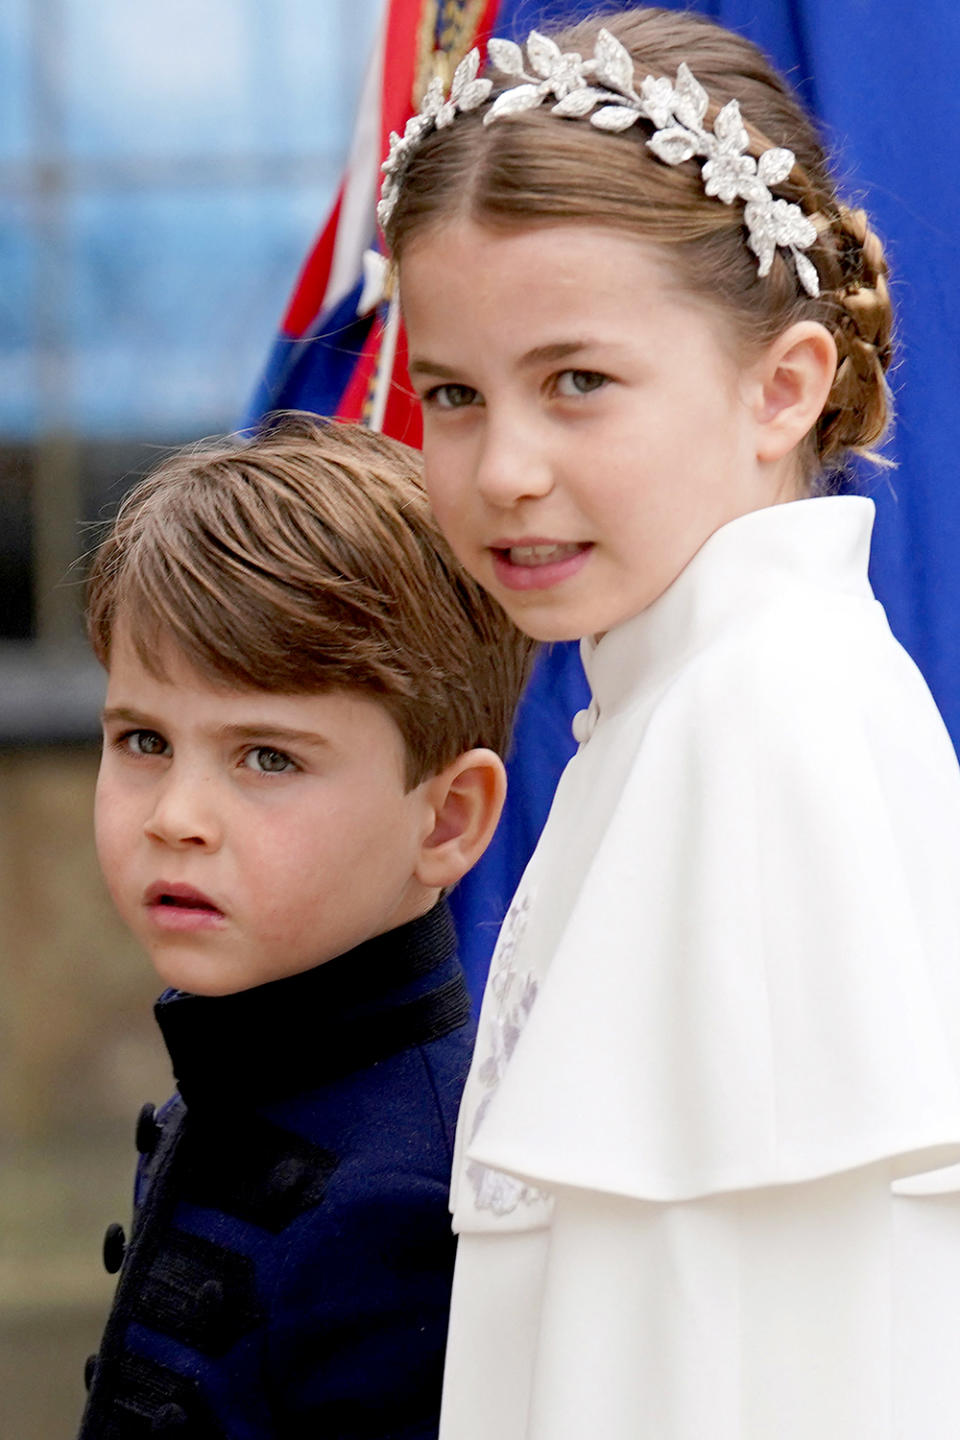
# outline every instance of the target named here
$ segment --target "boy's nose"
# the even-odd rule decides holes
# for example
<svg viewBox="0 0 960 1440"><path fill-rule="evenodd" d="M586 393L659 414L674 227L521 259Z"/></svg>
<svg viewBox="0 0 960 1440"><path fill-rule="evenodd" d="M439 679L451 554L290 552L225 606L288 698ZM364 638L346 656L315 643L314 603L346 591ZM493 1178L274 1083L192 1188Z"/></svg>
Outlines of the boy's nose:
<svg viewBox="0 0 960 1440"><path fill-rule="evenodd" d="M221 827L217 814L211 782L196 774L186 774L178 777L169 776L157 796L155 805L144 826L145 835L173 848L205 847L217 848L222 838Z"/></svg>

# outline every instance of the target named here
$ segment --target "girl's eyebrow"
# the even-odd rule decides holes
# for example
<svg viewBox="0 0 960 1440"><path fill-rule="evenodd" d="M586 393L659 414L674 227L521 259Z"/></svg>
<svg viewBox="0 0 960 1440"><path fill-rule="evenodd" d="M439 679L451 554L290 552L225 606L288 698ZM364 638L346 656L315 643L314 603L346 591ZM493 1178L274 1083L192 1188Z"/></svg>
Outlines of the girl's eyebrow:
<svg viewBox="0 0 960 1440"><path fill-rule="evenodd" d="M560 361L580 352L598 346L600 342L587 337L572 340L554 342L535 347L523 354L518 363L518 368L528 368L540 364ZM408 369L410 376L427 375L441 379L455 379L458 372L449 366L424 358L413 358L409 364Z"/></svg>
<svg viewBox="0 0 960 1440"><path fill-rule="evenodd" d="M598 343L588 338L582 338L574 340L555 342L535 347L524 354L520 361L520 367L534 366L540 363L561 361L583 350L592 348Z"/></svg>
<svg viewBox="0 0 960 1440"><path fill-rule="evenodd" d="M430 376L443 379L452 379L455 374L454 370L437 362L426 359L411 359L408 365L408 372L412 377L418 375Z"/></svg>

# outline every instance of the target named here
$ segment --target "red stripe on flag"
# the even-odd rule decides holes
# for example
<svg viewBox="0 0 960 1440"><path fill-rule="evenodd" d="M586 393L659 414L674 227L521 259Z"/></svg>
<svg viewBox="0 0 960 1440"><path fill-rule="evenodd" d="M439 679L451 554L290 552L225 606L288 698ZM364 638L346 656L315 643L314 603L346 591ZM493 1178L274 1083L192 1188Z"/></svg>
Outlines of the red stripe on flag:
<svg viewBox="0 0 960 1440"><path fill-rule="evenodd" d="M390 0L386 34L381 116L381 153L384 158L389 151L389 134L391 130L402 133L405 123L413 111L413 89L417 65L419 36L426 8L426 0Z"/></svg>
<svg viewBox="0 0 960 1440"><path fill-rule="evenodd" d="M407 368L408 348L402 323L398 335L392 380L388 394L383 419L383 432L416 448L422 445L422 419L419 402L411 384ZM365 420L379 358L383 330L382 321L378 321L367 337L336 411L336 419L361 422Z"/></svg>
<svg viewBox="0 0 960 1440"><path fill-rule="evenodd" d="M421 448L423 430L420 404L413 389L407 369L408 349L405 328L401 325L398 336L396 353L391 384L384 413L383 430L385 434L401 440L415 448Z"/></svg>
<svg viewBox="0 0 960 1440"><path fill-rule="evenodd" d="M299 338L310 326L319 314L326 291L330 273L345 186L345 181L341 186L334 205L322 232L305 262L295 286L282 322L282 330L291 338Z"/></svg>
<svg viewBox="0 0 960 1440"><path fill-rule="evenodd" d="M389 149L389 134L391 130L401 133L407 120L413 112L413 90L417 75L420 33L427 15L427 0L391 0L387 22L381 117L382 129L382 156L386 156ZM494 31L502 0L487 0L478 21L475 43L484 45Z"/></svg>
<svg viewBox="0 0 960 1440"><path fill-rule="evenodd" d="M419 53L419 39L426 12L427 0L390 0L387 27L381 115L383 155L389 151L389 131L401 132L413 109L413 90ZM401 324L392 375L383 418L383 432L418 448L422 445L422 414L408 375L406 334ZM360 418L363 414L382 332L379 325L367 344L371 354L360 359L337 414L342 418ZM502 0L487 0L478 19L474 42L484 48L495 28Z"/></svg>
<svg viewBox="0 0 960 1440"><path fill-rule="evenodd" d="M356 362L337 408L336 419L359 422L363 419L373 375L376 369L382 334L382 323L378 320L372 326Z"/></svg>
<svg viewBox="0 0 960 1440"><path fill-rule="evenodd" d="M495 32L500 5L500 0L489 0L479 20L476 35L476 43L485 47L487 42Z"/></svg>

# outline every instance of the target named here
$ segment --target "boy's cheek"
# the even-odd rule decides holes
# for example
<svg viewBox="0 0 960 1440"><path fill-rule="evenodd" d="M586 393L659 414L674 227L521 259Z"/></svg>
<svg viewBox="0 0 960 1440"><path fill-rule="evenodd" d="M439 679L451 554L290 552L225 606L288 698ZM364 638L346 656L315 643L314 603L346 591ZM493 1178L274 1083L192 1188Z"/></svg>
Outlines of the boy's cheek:
<svg viewBox="0 0 960 1440"><path fill-rule="evenodd" d="M132 858L132 852L136 839L136 821L128 806L124 804L106 778L102 777L97 787L94 811L95 844L103 877L116 904L121 905L122 884L125 872Z"/></svg>
<svg viewBox="0 0 960 1440"><path fill-rule="evenodd" d="M121 857L123 852L115 844L112 836L98 829L96 840L96 846L101 871L105 885L114 903L125 919L127 918L124 902L124 870Z"/></svg>
<svg viewBox="0 0 960 1440"><path fill-rule="evenodd" d="M112 853L114 838L118 823L117 806L110 792L110 787L101 773L101 777L97 785L94 808L94 829L96 846L101 866L106 868Z"/></svg>

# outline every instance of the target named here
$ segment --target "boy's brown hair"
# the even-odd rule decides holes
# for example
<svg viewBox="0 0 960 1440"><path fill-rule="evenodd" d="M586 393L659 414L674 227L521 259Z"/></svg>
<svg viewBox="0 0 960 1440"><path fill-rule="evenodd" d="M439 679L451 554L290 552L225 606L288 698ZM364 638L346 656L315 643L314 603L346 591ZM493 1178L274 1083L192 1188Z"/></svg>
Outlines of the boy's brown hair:
<svg viewBox="0 0 960 1440"><path fill-rule="evenodd" d="M170 644L208 680L226 687L302 694L338 690L361 691L383 704L403 735L407 754L406 781L410 788L477 745L503 754L535 646L460 566L433 520L422 484L420 456L409 447L366 429L289 412L252 439L231 438L190 447L170 457L128 494L94 559L87 584L87 626L95 654L107 668L117 625L123 625L143 666L160 679Z"/></svg>

